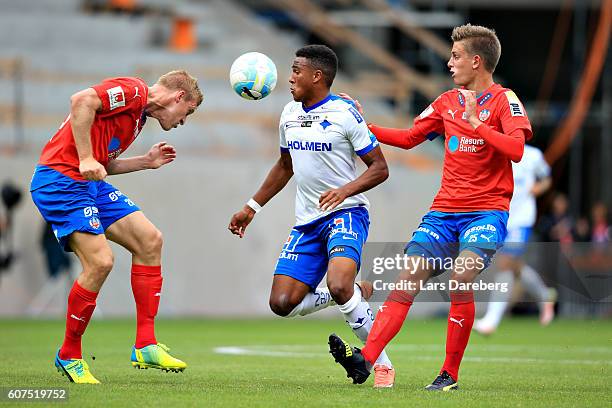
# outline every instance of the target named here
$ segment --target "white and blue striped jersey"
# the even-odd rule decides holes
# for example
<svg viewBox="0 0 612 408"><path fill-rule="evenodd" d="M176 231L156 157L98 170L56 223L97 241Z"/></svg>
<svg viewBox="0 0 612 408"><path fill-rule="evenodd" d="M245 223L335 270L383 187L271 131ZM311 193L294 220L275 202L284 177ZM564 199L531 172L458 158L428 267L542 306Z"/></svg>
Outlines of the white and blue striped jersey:
<svg viewBox="0 0 612 408"><path fill-rule="evenodd" d="M550 175L550 167L544 159L542 152L533 146L525 145L523 156L519 163L512 163L512 167L514 180L514 190L512 199L510 203L508 229L526 227L532 227L536 220L536 198L531 194L531 190L536 181Z"/></svg>
<svg viewBox="0 0 612 408"><path fill-rule="evenodd" d="M291 153L294 175L297 185L296 200L295 205L296 225L304 225L330 213L321 211L318 207L319 198L326 190L338 188L356 179L356 171L355 154L362 156L378 146L378 142L368 128L363 118L351 103L337 96L331 94L311 107L304 107L302 103L292 101L286 105L281 115L279 127L281 151ZM359 206L369 207L369 202L363 193L348 198L333 210L337 210Z"/></svg>

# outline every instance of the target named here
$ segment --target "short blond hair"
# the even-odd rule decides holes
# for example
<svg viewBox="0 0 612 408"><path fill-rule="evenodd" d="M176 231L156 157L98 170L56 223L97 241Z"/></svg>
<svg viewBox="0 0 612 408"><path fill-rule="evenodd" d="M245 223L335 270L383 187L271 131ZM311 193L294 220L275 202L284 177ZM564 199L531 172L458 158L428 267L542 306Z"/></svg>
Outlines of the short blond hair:
<svg viewBox="0 0 612 408"><path fill-rule="evenodd" d="M472 25L468 24L456 27L452 30L451 38L453 42L466 41L466 51L474 55L479 55L484 61L484 66L487 71L493 73L499 61L501 53L501 44L494 30L486 27L476 25Z"/></svg>
<svg viewBox="0 0 612 408"><path fill-rule="evenodd" d="M196 101L197 107L203 102L203 95L200 89L196 78L192 77L186 70L174 70L162 75L156 83L170 90L184 90L187 96L186 99Z"/></svg>

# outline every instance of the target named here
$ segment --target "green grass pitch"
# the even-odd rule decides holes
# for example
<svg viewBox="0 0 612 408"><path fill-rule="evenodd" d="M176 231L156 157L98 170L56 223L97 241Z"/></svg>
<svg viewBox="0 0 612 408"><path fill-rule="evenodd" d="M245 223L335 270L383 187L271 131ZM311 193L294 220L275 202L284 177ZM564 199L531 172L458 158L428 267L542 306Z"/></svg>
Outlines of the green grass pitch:
<svg viewBox="0 0 612 408"><path fill-rule="evenodd" d="M460 373L460 390L453 393L428 393L422 387L432 381L443 361L446 324L445 320L408 320L388 350L397 370L396 386L392 389L373 390L371 377L363 386L351 385L342 368L334 363L327 351L327 335L333 331L354 342L354 337L342 320L280 319L260 320L159 320L157 328L158 340L170 346L174 355L185 360L189 366L184 373L164 373L158 370L136 370L128 363L135 322L127 320L93 320L84 339L84 356L102 385L72 385L54 369L52 362L63 335L63 321L0 320L0 387L69 387L69 402L59 406L150 407L154 406L303 407L359 407L363 406L398 407L521 407L612 406L612 394L609 382L612 364L612 324L608 321L555 321L549 328L541 328L535 319L507 319L494 336L486 339L473 333ZM18 406L13 401L2 405Z"/></svg>

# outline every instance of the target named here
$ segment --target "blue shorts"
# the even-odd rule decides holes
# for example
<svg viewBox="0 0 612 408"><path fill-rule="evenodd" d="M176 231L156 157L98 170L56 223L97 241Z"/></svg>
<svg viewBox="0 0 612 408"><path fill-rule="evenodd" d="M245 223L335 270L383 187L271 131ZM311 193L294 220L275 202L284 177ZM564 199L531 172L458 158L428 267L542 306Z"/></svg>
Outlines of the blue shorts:
<svg viewBox="0 0 612 408"><path fill-rule="evenodd" d="M520 227L516 228L509 229L503 246L498 253L514 257L521 257L526 252L527 246L528 241L532 231L532 227Z"/></svg>
<svg viewBox="0 0 612 408"><path fill-rule="evenodd" d="M486 268L490 263L493 255L503 244L507 233L506 226L508 218L508 212L502 211L482 211L462 213L451 213L435 211L430 211L423 218L418 228L413 234L411 241L407 245L404 252L408 255L421 256L432 259L454 260L462 250L468 249L476 253L484 259ZM434 276L444 273L443 269L434 269ZM447 262L438 262L437 265L443 265Z"/></svg>
<svg viewBox="0 0 612 408"><path fill-rule="evenodd" d="M33 176L30 190L32 198L43 217L52 227L54 233L60 244L67 253L71 251L68 243L69 237L75 231L85 232L93 234L103 234L106 229L116 221L139 209L130 199L110 184L104 181L77 181L49 167L38 165Z"/></svg>
<svg viewBox="0 0 612 408"><path fill-rule="evenodd" d="M352 259L360 266L362 248L367 239L369 224L369 215L367 209L363 207L355 207L336 211L324 217L305 225L295 226L291 231L282 249L277 262L274 275L286 275L304 283L314 290L325 276L329 260L334 257L344 257Z"/></svg>

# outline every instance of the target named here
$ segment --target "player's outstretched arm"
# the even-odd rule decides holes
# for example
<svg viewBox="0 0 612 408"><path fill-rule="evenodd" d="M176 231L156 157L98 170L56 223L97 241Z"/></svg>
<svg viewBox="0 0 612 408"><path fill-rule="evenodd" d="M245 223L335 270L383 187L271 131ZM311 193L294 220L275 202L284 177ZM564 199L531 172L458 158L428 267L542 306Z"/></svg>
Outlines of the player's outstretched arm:
<svg viewBox="0 0 612 408"><path fill-rule="evenodd" d="M286 152L281 152L281 156L275 165L272 167L263 183L250 201L239 211L232 216L228 229L234 234L243 239L246 229L258 211L272 198L284 188L293 175L292 161L290 153Z"/></svg>
<svg viewBox="0 0 612 408"><path fill-rule="evenodd" d="M73 95L70 100L71 104L70 118L70 122L80 163L79 168L80 172L85 179L90 180L101 180L105 178L107 174L106 169L94 158L91 141L91 128L96 114L102 107L102 102L96 92L93 88L88 88Z"/></svg>
<svg viewBox="0 0 612 408"><path fill-rule="evenodd" d="M366 154L360 157L368 168L357 178L353 181L337 189L328 190L322 194L319 200L319 206L322 211L332 210L344 201L348 197L367 191L385 181L388 177L389 173L387 164L381 149L378 146Z"/></svg>
<svg viewBox="0 0 612 408"><path fill-rule="evenodd" d="M426 136L429 132L424 124L416 124L413 128L407 129L386 128L370 123L368 125L369 130L374 134L379 142L385 144L405 149L410 149L424 142L427 138ZM359 113L364 116L364 110L359 100L353 99L349 94L343 93L337 93L342 98L352 101Z"/></svg>
<svg viewBox="0 0 612 408"><path fill-rule="evenodd" d="M120 174L149 169L156 169L162 166L170 163L176 159L176 150L172 145L168 145L165 141L154 144L146 155L122 159L117 159L110 161L106 168L109 175L116 174Z"/></svg>

